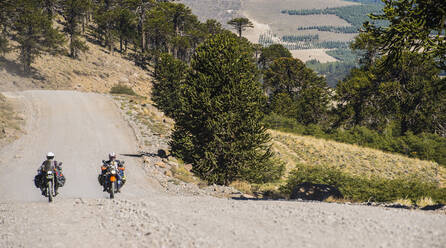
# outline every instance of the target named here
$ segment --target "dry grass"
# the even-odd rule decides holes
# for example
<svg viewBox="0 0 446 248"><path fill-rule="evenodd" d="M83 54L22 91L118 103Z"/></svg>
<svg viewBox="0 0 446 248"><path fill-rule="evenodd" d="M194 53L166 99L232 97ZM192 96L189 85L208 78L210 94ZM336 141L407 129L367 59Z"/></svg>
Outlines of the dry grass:
<svg viewBox="0 0 446 248"><path fill-rule="evenodd" d="M378 150L316 138L308 136L303 136L275 131L270 131L273 139L273 147L281 159L287 163L287 171L293 169L296 163L309 166L316 165L320 165L339 169L352 175L365 176L369 177L373 175L388 179L392 179L400 177L405 177L409 175L416 175L422 179L427 181L444 183L446 180L446 172L437 163L409 158L401 155L386 153Z"/></svg>
<svg viewBox="0 0 446 248"><path fill-rule="evenodd" d="M250 194L252 194L252 185L250 183L243 181L233 181L229 186L234 188L238 190L243 193Z"/></svg>
<svg viewBox="0 0 446 248"><path fill-rule="evenodd" d="M428 206L432 206L436 204L436 202L429 197L426 197L422 198L416 201L416 205L421 208Z"/></svg>
<svg viewBox="0 0 446 248"><path fill-rule="evenodd" d="M21 69L17 68L14 70L12 65L18 61L17 52L9 53L5 57L10 65L11 69L0 71L0 83L4 80L14 80L20 82L31 81L35 86L50 89L73 89L81 91L90 92L109 93L111 88L118 84L130 87L139 95L149 97L151 93L152 83L152 78L147 71L137 66L123 55L118 52L111 54L101 46L87 42L89 49L86 53L81 53L78 59L73 59L66 56L60 56L44 55L36 59L35 63L31 65L37 72L36 78L24 78L16 77L15 73Z"/></svg>
<svg viewBox="0 0 446 248"><path fill-rule="evenodd" d="M171 170L173 177L181 181L188 183L193 183L199 186L200 188L203 187L207 186L207 183L204 181L196 177L193 173L186 169L186 168L183 163L182 165L181 163L177 166L175 166L171 168Z"/></svg>
<svg viewBox="0 0 446 248"><path fill-rule="evenodd" d="M350 202L352 201L344 198L336 198L332 196L329 196L328 198L324 200L324 202L333 203L345 203Z"/></svg>
<svg viewBox="0 0 446 248"><path fill-rule="evenodd" d="M413 205L412 201L410 199L404 198L404 199L402 198L400 199L396 199L398 200L394 201L395 204L399 204L404 206L408 206L409 207Z"/></svg>

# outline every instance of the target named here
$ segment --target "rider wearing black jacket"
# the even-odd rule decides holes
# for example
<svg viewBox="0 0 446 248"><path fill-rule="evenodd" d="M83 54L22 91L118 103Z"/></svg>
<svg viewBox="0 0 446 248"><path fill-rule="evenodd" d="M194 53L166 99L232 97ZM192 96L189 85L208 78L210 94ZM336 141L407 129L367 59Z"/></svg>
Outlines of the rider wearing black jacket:
<svg viewBox="0 0 446 248"><path fill-rule="evenodd" d="M60 163L55 160L54 159L55 155L51 152L48 152L46 158L46 159L42 164L37 171L38 174L35 178L35 182L36 186L40 188L42 192L42 195L46 195L45 188L46 190L45 185L42 184L42 177L44 173L50 170L54 171L56 175L56 182L54 186L56 196L58 193L58 188L63 186L65 182L65 178L62 172L61 161Z"/></svg>
<svg viewBox="0 0 446 248"><path fill-rule="evenodd" d="M103 160L104 166L101 167L101 173L99 176L99 182L103 187L103 191L106 191L106 184L104 183L105 177L105 175L107 171L107 166L111 164L112 162L116 162L118 166L119 175L122 183L120 187L121 187L125 184L126 180L125 174L124 171L124 161L117 160L116 158L116 154L113 152L112 151L109 155L109 160L105 161L104 162Z"/></svg>

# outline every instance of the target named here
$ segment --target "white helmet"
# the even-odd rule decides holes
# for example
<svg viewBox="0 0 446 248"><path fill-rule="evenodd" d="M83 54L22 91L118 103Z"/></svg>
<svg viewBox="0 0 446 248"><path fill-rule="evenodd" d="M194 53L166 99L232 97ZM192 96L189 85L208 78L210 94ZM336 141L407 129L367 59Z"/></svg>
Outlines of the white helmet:
<svg viewBox="0 0 446 248"><path fill-rule="evenodd" d="M46 156L48 160L49 159L53 159L55 156L53 152L48 152Z"/></svg>
<svg viewBox="0 0 446 248"><path fill-rule="evenodd" d="M109 159L116 159L116 154L114 152L110 152L109 155Z"/></svg>

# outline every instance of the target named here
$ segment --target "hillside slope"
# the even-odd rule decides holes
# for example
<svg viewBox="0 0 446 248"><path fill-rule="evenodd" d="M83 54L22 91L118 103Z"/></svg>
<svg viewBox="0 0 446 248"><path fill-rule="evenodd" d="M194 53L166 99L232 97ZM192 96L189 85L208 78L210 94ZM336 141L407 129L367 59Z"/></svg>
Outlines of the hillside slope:
<svg viewBox="0 0 446 248"><path fill-rule="evenodd" d="M322 139L307 136L303 136L276 131L270 131L273 139L273 147L282 159L287 162L289 170L293 168L297 163L308 166L319 165L340 169L352 175L371 176L376 176L389 179L414 175L424 180L438 183L446 187L446 169L434 162L418 160L406 157L402 155L388 153L373 149Z"/></svg>
<svg viewBox="0 0 446 248"><path fill-rule="evenodd" d="M137 94L148 97L150 95L152 79L149 73L141 68L136 66L131 60L126 59L125 55L115 52L111 54L102 47L93 43L87 42L89 49L86 53L81 53L78 59L73 59L63 55L58 56L44 55L36 60L31 66L35 69L33 75L24 78L21 74L21 68L17 61L18 61L16 53L7 54L5 59L0 62L4 66L0 67L0 91L4 91L18 89L41 88L48 89L71 89L88 92L108 93L113 86L117 84L123 84L133 88Z"/></svg>

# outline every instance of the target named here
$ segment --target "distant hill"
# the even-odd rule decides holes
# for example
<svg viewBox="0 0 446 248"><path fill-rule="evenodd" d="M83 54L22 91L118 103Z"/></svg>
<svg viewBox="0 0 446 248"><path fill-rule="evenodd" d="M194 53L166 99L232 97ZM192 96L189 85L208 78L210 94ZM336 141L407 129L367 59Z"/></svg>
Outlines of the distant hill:
<svg viewBox="0 0 446 248"><path fill-rule="evenodd" d="M181 0L180 2L190 7L195 14L202 20L212 18L222 23L224 27L231 28L225 23L232 18L242 16L249 18L254 24L254 28L245 31L244 36L252 42L261 44L265 46L276 43L280 43L289 49L295 57L305 62L310 61L312 68L325 76L330 86L335 86L337 82L345 77L349 70L357 65L356 60L349 49L349 43L353 40L362 24L367 18L368 13L375 13L380 11L382 4L380 0L311 0L225 0L221 1L203 0Z"/></svg>

